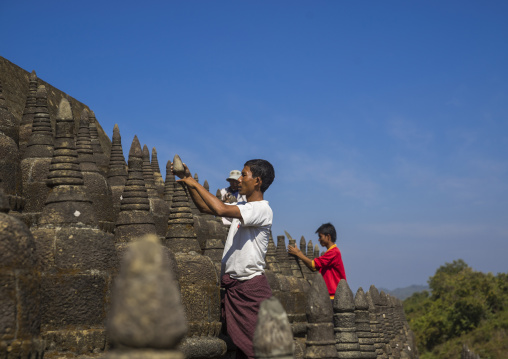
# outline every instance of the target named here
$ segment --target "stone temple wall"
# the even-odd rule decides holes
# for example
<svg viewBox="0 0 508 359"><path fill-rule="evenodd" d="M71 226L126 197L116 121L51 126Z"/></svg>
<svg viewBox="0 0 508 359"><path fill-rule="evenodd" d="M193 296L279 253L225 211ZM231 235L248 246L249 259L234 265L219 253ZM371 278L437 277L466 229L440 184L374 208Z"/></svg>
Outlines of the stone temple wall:
<svg viewBox="0 0 508 359"><path fill-rule="evenodd" d="M0 56L0 80L3 84L4 90L4 95L8 109L13 114L15 118L21 120L27 97L29 90L29 79L30 73L4 58ZM57 112L58 105L63 97L67 98L71 104L71 106L75 120L76 129L78 129L80 114L84 108L91 110L88 106L75 99L41 79L38 79L40 85L45 85L48 91L48 108L53 127L55 126L54 120ZM97 124L99 133L99 137L101 145L104 149L105 153L109 154L111 145L111 141L99 124Z"/></svg>
<svg viewBox="0 0 508 359"><path fill-rule="evenodd" d="M125 159L119 125L114 126L110 142L90 108L6 60L0 57L0 358L95 358L99 357L146 358L234 358L236 350L221 320L220 262L228 229L219 218L200 213L189 199L187 189L167 170L165 180L161 175L156 149L141 145L135 135ZM332 304L321 274L311 271L296 258L287 254L285 240L296 246L296 241L288 234L269 239L266 275L274 297L262 303L254 339L256 358L417 358L414 339L405 319L401 302L372 287L365 292L360 288L354 296L346 282L341 280ZM319 248L302 237L298 245L311 259L319 254Z"/></svg>

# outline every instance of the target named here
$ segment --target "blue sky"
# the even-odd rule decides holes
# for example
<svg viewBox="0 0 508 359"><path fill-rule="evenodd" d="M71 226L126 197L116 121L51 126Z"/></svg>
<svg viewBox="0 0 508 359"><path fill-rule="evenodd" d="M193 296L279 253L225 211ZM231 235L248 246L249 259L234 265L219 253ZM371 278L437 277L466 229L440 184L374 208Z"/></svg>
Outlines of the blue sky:
<svg viewBox="0 0 508 359"><path fill-rule="evenodd" d="M224 185L230 169L241 169L246 159L267 158L275 167L277 179L265 195L274 209L274 235L282 235L286 229L293 237L316 241L315 228L329 220L338 227L339 243L351 287L374 285L391 289L426 282L440 265L461 258L478 271L507 272L508 236L508 3L504 1L336 1L98 1L76 2L52 1L2 1L0 5L0 55L29 71L35 69L39 77L91 107L110 138L115 122L120 126L125 154L136 133L141 143L157 149L161 166L177 152L202 181L207 178L213 192Z"/></svg>

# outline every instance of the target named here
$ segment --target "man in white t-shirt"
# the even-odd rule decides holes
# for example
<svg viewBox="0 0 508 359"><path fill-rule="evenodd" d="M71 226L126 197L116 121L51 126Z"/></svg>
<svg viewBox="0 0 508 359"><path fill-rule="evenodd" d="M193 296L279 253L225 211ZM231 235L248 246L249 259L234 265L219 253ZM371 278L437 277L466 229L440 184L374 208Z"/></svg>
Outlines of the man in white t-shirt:
<svg viewBox="0 0 508 359"><path fill-rule="evenodd" d="M245 196L247 201L234 204L225 204L201 186L191 175L189 169L185 165L185 173L180 181L186 183L191 197L199 210L204 213L233 218L225 245L222 261L221 272L221 285L225 290L223 314L226 320L227 332L237 347L237 358L255 358L252 344L260 303L272 295L267 279L264 275L265 261L269 235L273 218L273 214L268 202L264 198L264 193L272 183L275 177L273 166L267 160L255 159L246 162L239 178L239 193Z"/></svg>

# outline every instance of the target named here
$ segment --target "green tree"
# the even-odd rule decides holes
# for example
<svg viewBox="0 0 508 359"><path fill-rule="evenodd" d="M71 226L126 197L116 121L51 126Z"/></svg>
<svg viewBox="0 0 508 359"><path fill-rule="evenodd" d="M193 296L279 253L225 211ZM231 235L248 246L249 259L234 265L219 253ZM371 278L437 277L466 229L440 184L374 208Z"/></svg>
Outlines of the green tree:
<svg viewBox="0 0 508 359"><path fill-rule="evenodd" d="M425 292L415 293L404 301L404 306L409 323L414 333L421 352L431 352L438 346L453 339L458 338L472 332L483 323L493 323L492 318L507 317L498 313L508 308L508 274L499 274L495 276L490 273L484 273L475 271L465 263L462 259L458 259L439 267L434 276L430 277L428 282L432 293ZM505 322L502 319L496 327L503 328ZM485 329L482 333L485 337Z"/></svg>

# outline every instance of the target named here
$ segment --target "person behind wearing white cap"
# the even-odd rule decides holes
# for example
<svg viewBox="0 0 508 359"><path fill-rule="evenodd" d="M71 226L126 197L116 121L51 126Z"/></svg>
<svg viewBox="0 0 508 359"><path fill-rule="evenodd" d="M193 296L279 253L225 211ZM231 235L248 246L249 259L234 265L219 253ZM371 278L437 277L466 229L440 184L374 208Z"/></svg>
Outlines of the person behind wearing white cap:
<svg viewBox="0 0 508 359"><path fill-rule="evenodd" d="M247 201L244 195L239 194L239 184L238 180L242 173L238 170L232 170L229 176L226 180L229 182L230 186L220 190L221 198L222 202L227 203L232 203L245 202ZM231 224L232 218L222 217L223 224L229 225Z"/></svg>
<svg viewBox="0 0 508 359"><path fill-rule="evenodd" d="M221 196L221 200L225 203L229 203L246 202L245 196L239 194L239 184L238 179L241 175L241 172L238 170L232 170L229 176L226 180L229 182L230 186L220 190Z"/></svg>

